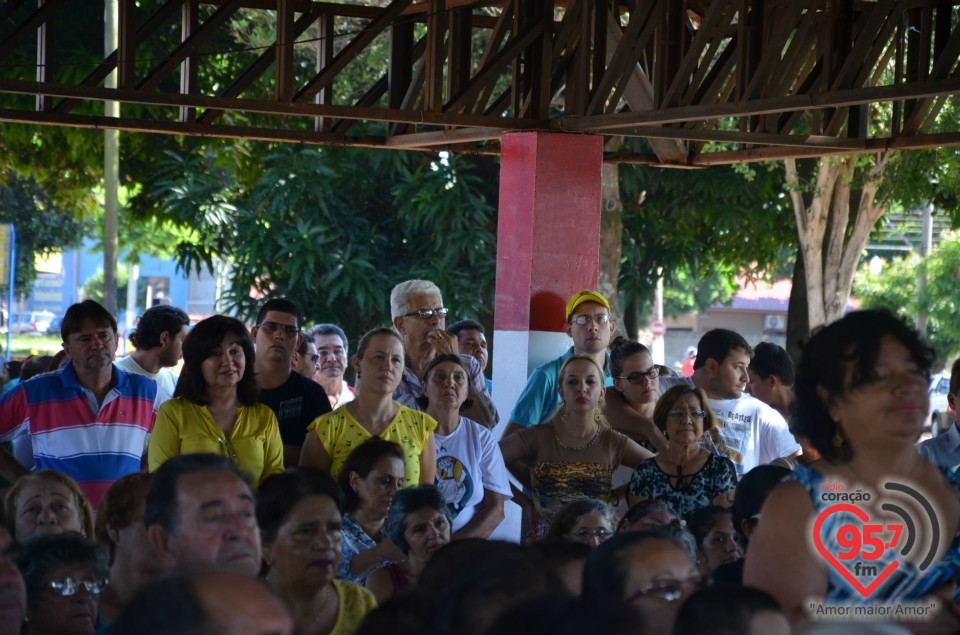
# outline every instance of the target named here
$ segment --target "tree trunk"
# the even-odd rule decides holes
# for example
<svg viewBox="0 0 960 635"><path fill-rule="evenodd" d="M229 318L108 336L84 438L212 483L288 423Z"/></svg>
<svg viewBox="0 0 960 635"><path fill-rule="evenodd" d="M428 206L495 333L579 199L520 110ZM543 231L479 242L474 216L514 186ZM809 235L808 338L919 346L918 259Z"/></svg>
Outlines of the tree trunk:
<svg viewBox="0 0 960 635"><path fill-rule="evenodd" d="M786 338L786 349L796 365L800 357L800 345L808 339L810 333L808 308L807 303L807 291L805 279L805 269L802 251L798 249L792 278L793 282L788 307Z"/></svg>
<svg viewBox="0 0 960 635"><path fill-rule="evenodd" d="M876 203L876 195L892 153L888 151L877 155L874 165L863 175L863 188L855 192L851 186L857 167L857 157L823 158L817 161L813 180L815 185L806 198L794 158L785 160L787 182L797 222L798 235L805 273L804 277L807 296L809 328L813 328L839 319L844 314L853 283L853 277L871 231L887 208ZM851 214L851 204L856 200L855 214Z"/></svg>

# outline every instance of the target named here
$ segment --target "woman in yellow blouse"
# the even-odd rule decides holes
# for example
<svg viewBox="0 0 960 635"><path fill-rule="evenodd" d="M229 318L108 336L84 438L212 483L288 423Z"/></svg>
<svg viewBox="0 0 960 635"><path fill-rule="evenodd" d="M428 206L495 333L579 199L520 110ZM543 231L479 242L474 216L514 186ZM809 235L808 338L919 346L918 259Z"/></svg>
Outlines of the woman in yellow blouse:
<svg viewBox="0 0 960 635"><path fill-rule="evenodd" d="M393 400L393 394L401 380L405 364L403 344L398 334L389 328L378 328L367 333L360 341L354 361L359 383L355 391L356 398L330 413L320 416L309 426L306 440L301 453L300 466L321 468L337 478L349 453L373 436L399 444L404 449L404 486L420 483L433 484L436 470L436 450L433 432L437 425L436 421L425 413L408 408Z"/></svg>
<svg viewBox="0 0 960 635"><path fill-rule="evenodd" d="M248 472L258 484L271 474L283 471L282 444L277 420L271 408L257 402L258 391L254 376L254 348L252 338L243 323L227 316L215 315L197 324L183 342L184 363L173 398L161 405L149 443L148 462L151 473L171 457L189 453L209 452L227 456Z"/></svg>

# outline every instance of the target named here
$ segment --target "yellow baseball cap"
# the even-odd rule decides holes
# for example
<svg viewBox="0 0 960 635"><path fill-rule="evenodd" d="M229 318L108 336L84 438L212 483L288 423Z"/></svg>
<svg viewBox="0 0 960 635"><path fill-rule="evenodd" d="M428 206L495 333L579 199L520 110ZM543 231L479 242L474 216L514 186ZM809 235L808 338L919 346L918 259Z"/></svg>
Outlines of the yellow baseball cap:
<svg viewBox="0 0 960 635"><path fill-rule="evenodd" d="M592 302L597 303L603 306L609 311L610 305L607 299L597 291L584 289L579 291L572 296L568 302L566 308L566 318L568 322L571 316L578 306L585 302Z"/></svg>

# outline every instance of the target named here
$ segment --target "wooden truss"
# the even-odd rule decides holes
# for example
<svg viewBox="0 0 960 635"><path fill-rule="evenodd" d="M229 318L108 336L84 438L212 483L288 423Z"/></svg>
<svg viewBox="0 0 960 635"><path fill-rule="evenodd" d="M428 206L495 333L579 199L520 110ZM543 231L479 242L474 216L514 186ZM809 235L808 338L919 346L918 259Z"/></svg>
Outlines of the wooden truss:
<svg viewBox="0 0 960 635"><path fill-rule="evenodd" d="M310 143L496 153L503 132L533 130L639 137L648 140L649 152L611 155L609 160L688 167L903 148L960 145L960 122L941 122L940 113L960 88L960 2L929 0L488 0L417 0L326 2L295 0L119 0L116 46L105 55L103 14L93 0L8 0L0 10L0 121ZM120 116L104 116L107 102L120 102ZM245 28L257 36L240 37Z"/></svg>

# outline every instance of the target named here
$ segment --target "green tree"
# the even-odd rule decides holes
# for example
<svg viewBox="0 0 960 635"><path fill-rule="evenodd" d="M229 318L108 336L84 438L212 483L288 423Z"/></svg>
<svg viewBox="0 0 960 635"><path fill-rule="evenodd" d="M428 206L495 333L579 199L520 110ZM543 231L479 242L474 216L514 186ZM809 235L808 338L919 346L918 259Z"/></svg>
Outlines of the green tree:
<svg viewBox="0 0 960 635"><path fill-rule="evenodd" d="M911 321L924 309L927 313L927 340L937 353L938 362L944 363L960 354L960 324L956 319L960 306L960 234L950 231L925 260L913 253L887 261L875 260L861 267L856 273L854 287L855 294L861 300L863 308L885 308ZM922 272L928 278L924 291L920 291L918 280Z"/></svg>
<svg viewBox="0 0 960 635"><path fill-rule="evenodd" d="M48 193L31 178L25 178L9 173L0 183L0 223L11 223L15 226L17 256L15 278L16 294L21 298L30 294L36 278L35 261L36 256L78 246L90 225L53 202Z"/></svg>
<svg viewBox="0 0 960 635"><path fill-rule="evenodd" d="M721 167L698 171L686 171L639 167L621 167L620 180L623 205L623 255L619 279L619 292L638 315L645 315L650 305L658 275L664 275L665 313L675 315L692 310L702 310L717 302L727 302L736 289L736 276L768 277L782 266L785 259L795 248L795 238L790 222L789 202L782 191L782 172L774 166L761 166L756 169Z"/></svg>
<svg viewBox="0 0 960 635"><path fill-rule="evenodd" d="M439 285L456 317L490 316L495 266L495 212L483 189L488 186L475 164L461 158L407 153L279 145L258 162L258 169L248 169L243 160L233 166L217 162L214 153L169 156L160 166L156 189L151 195L164 217L190 226L192 231L176 247L178 261L187 271L210 265L215 257L229 264L231 275L224 299L228 308L251 317L264 297L285 296L298 300L310 320L336 321L354 336L371 327L389 323L388 296L393 285L407 278L429 278Z"/></svg>

